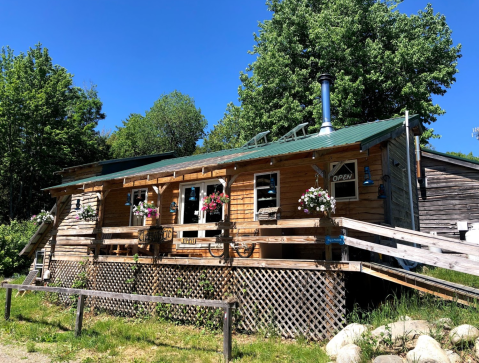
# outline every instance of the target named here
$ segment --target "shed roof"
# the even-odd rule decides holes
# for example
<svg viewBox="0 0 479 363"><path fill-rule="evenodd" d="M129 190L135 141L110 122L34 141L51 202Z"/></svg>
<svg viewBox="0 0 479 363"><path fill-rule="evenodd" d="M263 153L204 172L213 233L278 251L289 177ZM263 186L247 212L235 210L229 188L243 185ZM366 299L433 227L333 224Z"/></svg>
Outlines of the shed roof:
<svg viewBox="0 0 479 363"><path fill-rule="evenodd" d="M91 177L46 188L50 189L110 180L162 172L172 172L179 171L193 167L201 167L222 165L253 160L274 157L282 155L298 153L358 144L361 150L365 150L378 143L393 137L393 133L398 131L405 132L404 117L396 118L372 122L346 127L325 135L313 134L299 137L295 140L270 142L251 147L244 147L164 160L146 165L109 174ZM411 127L419 125L419 118L416 114L409 118Z"/></svg>
<svg viewBox="0 0 479 363"><path fill-rule="evenodd" d="M421 148L422 154L426 157L431 157L443 161L460 165L467 167L470 167L474 169L478 169L479 161L474 160L453 155L425 148ZM427 155L431 153L433 155Z"/></svg>

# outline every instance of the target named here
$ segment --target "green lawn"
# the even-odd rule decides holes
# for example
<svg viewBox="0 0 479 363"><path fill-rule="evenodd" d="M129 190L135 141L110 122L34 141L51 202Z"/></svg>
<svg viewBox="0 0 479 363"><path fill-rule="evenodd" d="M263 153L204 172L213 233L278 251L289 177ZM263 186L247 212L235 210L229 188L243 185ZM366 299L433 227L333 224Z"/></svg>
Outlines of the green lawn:
<svg viewBox="0 0 479 363"><path fill-rule="evenodd" d="M79 359L82 363L95 362L222 362L222 333L208 331L188 326L183 326L153 318L143 319L129 319L102 314L96 315L86 313L81 338L75 338L73 332L75 321L75 312L70 309L51 304L45 300L44 293L29 293L22 297L12 298L11 320L7 322L3 319L4 314L5 290L0 288L0 339L3 344L20 344L30 351L38 351L50 355L53 362L67 361L71 359ZM288 341L277 337L265 338L258 335L233 334L233 362L325 362L329 361L320 344L303 341ZM20 283L22 278L12 283Z"/></svg>
<svg viewBox="0 0 479 363"><path fill-rule="evenodd" d="M422 267L422 269L418 272L429 276L460 284L476 288L479 288L479 276L472 275L465 273L450 270L441 268L429 267Z"/></svg>

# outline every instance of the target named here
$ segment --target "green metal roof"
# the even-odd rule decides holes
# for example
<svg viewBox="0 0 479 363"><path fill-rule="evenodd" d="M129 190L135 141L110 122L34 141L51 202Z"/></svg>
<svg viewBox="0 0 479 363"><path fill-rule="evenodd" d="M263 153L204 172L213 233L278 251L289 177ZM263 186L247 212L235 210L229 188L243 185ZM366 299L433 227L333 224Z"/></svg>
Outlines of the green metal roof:
<svg viewBox="0 0 479 363"><path fill-rule="evenodd" d="M421 148L421 151L427 152L433 154L450 158L471 163L478 165L479 165L479 161L474 160L457 156L445 153L440 152L433 150L425 148Z"/></svg>
<svg viewBox="0 0 479 363"><path fill-rule="evenodd" d="M392 133L402 127L404 123L404 117L397 118L361 124L343 128L326 135L313 134L304 136L290 141L278 141L262 144L255 147L248 147L238 148L203 154L195 155L164 160L139 167L105 175L92 177L46 188L50 189L116 179L167 171L177 171L191 167L198 167L227 164L288 154L311 151L354 144L359 144L361 149L364 150L380 142L392 137ZM411 127L418 123L418 116L410 116Z"/></svg>

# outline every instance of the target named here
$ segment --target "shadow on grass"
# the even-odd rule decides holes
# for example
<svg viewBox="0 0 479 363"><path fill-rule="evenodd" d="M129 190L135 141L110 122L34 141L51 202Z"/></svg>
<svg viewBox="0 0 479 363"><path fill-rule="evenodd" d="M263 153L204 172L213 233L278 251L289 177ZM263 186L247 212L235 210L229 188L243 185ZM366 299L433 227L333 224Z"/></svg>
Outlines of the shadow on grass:
<svg viewBox="0 0 479 363"><path fill-rule="evenodd" d="M24 321L24 322L40 324L40 325L47 326L55 327L65 332L73 330L71 328L66 326L59 322L51 322L44 319L35 319L31 317L25 316L24 315L20 313L13 316L20 321Z"/></svg>

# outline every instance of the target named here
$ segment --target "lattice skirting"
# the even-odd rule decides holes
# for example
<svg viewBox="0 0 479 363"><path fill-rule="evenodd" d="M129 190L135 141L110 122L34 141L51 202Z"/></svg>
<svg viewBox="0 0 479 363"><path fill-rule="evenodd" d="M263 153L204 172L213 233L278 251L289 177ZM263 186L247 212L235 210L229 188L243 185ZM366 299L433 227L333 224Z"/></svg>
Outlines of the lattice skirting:
<svg viewBox="0 0 479 363"><path fill-rule="evenodd" d="M294 338L301 335L313 340L330 339L345 323L345 284L343 272L235 267L190 266L186 265L160 265L127 263L105 262L88 262L84 265L77 262L56 260L51 262L52 282L63 287L71 287L80 272L86 271L88 278L88 289L104 291L205 299L225 299L232 296L239 300L239 313L236 317L236 324L239 330L250 332L276 332L287 338ZM201 308L194 306L171 306L92 297L86 301L88 305L96 310L129 316L145 313L156 313L166 318L202 326L208 324L221 325L221 313L211 308ZM60 299L66 303L72 302L66 295Z"/></svg>

